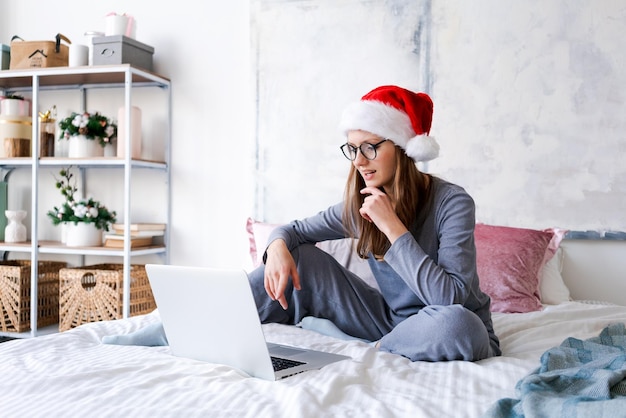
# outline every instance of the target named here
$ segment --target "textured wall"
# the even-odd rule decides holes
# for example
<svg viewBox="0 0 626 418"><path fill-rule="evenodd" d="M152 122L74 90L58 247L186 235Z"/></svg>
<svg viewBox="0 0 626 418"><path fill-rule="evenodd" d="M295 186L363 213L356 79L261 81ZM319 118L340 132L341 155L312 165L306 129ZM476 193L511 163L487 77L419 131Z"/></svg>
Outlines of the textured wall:
<svg viewBox="0 0 626 418"><path fill-rule="evenodd" d="M256 138L259 151L259 173L257 177L259 188L258 217L279 222L311 214L341 199L349 162L342 155L338 147L346 141L336 128L343 108L375 86L388 83L401 84L417 89L423 87L428 72L423 70L425 63L420 49L424 34L419 27L424 18L423 7L413 1L369 2L339 0L335 1L256 1L252 3L252 33L256 55L257 109L258 124Z"/></svg>
<svg viewBox="0 0 626 418"><path fill-rule="evenodd" d="M340 199L348 164L337 148L344 140L335 129L343 106L380 84L396 84L430 93L436 105L432 133L441 144L441 157L429 164L428 170L465 187L476 199L478 221L516 226L537 227L558 226L573 229L626 230L626 168L624 161L626 126L624 97L626 53L622 34L626 32L626 6L611 0L588 2L559 0L518 2L489 0L459 1L311 1L252 0L251 5L257 119L256 140L259 156L257 200L257 216L272 221L284 221L313 213Z"/></svg>
<svg viewBox="0 0 626 418"><path fill-rule="evenodd" d="M588 2L548 1L502 2L481 0L477 2L435 2L433 9L432 70L434 81L433 92L437 106L436 134L440 136L443 149L442 158L431 166L434 170L468 187L477 201L479 217L485 221L523 225L546 226L557 225L574 229L626 229L626 168L624 164L626 123L624 97L626 54L622 35L626 27L626 3L607 0Z"/></svg>

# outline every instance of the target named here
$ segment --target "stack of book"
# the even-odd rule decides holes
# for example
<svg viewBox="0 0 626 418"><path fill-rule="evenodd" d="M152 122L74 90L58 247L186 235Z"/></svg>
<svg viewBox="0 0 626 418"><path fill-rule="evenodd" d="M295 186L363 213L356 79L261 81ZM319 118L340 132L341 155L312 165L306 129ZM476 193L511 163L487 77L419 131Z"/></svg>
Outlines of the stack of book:
<svg viewBox="0 0 626 418"><path fill-rule="evenodd" d="M150 246L154 244L154 238L163 236L165 231L165 224L155 223L130 224L130 248L132 249ZM105 238L104 246L112 248L123 248L125 236L124 234L125 226L124 224L112 224L112 232L105 234L104 238Z"/></svg>

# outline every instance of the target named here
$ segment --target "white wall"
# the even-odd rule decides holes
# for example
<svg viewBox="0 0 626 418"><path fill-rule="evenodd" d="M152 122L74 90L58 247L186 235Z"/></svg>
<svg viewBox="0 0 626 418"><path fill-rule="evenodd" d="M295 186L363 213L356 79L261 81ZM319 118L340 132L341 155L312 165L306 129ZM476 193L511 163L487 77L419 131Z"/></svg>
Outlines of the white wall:
<svg viewBox="0 0 626 418"><path fill-rule="evenodd" d="M442 145L441 157L429 165L429 170L466 187L476 200L479 221L518 226L625 230L626 167L623 163L626 126L624 96L626 53L621 42L626 29L626 6L612 0L573 3L565 0L531 0L520 2L490 0L456 1L267 0L209 1L122 1L92 2L61 0L44 6L37 0L3 1L0 5L0 41L7 44L14 33L28 39L46 39L61 31L79 44L86 30L103 30L106 12L128 12L138 20L137 40L155 47L155 71L172 79L173 105L173 194L172 263L225 266L248 265L245 219L250 215L279 223L320 210L340 199L348 163L338 152L342 139L335 128L342 108L378 84L392 83L431 93L436 104L432 134ZM148 191L138 198L150 204L152 195ZM257 143L260 157L258 172L254 160Z"/></svg>
<svg viewBox="0 0 626 418"><path fill-rule="evenodd" d="M433 24L432 70L434 75L433 91L437 105L436 134L442 138L442 158L431 166L434 170L468 186L478 203L478 215L485 221L541 227L556 226L572 229L624 230L626 226L626 167L624 163L626 131L626 98L624 94L626 55L621 35L626 29L626 3L617 1L572 2L563 0L511 2L482 0L469 2L434 1L432 14Z"/></svg>
<svg viewBox="0 0 626 418"><path fill-rule="evenodd" d="M252 100L249 65L249 19L248 2L244 0L203 2L184 0L174 2L159 0L150 2L113 0L102 2L88 2L76 0L64 0L44 5L38 0L22 0L0 2L0 42L7 44L15 33L28 40L50 39L59 31L76 43L85 43L84 32L94 30L104 31L104 16L111 11L133 15L138 22L136 39L155 48L154 71L172 80L173 110L172 183L172 263L220 266L246 266L250 263L247 251L248 243L245 233L246 218L253 213L253 156L251 104ZM107 192L107 184L105 180L89 191L109 206L116 206L115 193ZM144 190L134 197L135 204L155 205L151 190ZM144 118L151 117L148 103L143 110ZM53 199L48 206L59 203ZM24 187L30 187L27 179Z"/></svg>
<svg viewBox="0 0 626 418"><path fill-rule="evenodd" d="M441 157L428 165L430 171L465 187L476 200L478 221L514 226L542 228L555 226L576 230L626 230L626 166L623 161L626 148L626 105L624 96L626 55L622 36L626 31L626 3L607 0L580 2L557 0L500 1L496 0L422 0L365 1L353 0L322 1L255 0L251 2L257 80L259 123L258 138L262 159L262 193L260 202L268 219L279 223L321 209L340 198L348 165L337 148L344 141L335 129L344 106L380 84L396 84L430 93L436 105L431 133L441 144Z"/></svg>

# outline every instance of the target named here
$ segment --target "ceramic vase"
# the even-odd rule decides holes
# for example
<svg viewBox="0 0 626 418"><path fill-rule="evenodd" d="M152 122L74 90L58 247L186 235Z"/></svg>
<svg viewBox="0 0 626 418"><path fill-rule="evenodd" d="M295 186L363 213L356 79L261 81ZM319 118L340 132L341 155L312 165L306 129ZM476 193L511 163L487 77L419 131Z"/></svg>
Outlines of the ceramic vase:
<svg viewBox="0 0 626 418"><path fill-rule="evenodd" d="M90 139L83 135L70 136L69 140L68 157L71 158L83 158L100 157L104 156L104 147L101 146L98 138Z"/></svg>
<svg viewBox="0 0 626 418"><path fill-rule="evenodd" d="M25 226L22 222L26 216L26 211L22 210L6 210L5 214L9 222L8 223L5 229L5 242L9 243L13 243L24 242L27 240L27 231Z"/></svg>
<svg viewBox="0 0 626 418"><path fill-rule="evenodd" d="M102 246L102 230L96 228L95 224L93 223L78 222L78 223L69 222L65 224L65 245L69 247L87 247Z"/></svg>

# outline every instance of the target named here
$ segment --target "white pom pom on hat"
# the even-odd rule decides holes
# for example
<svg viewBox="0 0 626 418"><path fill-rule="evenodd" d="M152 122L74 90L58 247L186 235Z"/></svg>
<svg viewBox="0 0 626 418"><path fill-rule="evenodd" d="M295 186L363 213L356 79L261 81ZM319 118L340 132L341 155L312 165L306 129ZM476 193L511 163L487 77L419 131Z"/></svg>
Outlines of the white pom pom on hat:
<svg viewBox="0 0 626 418"><path fill-rule="evenodd" d="M340 124L340 128L344 134L351 130L363 130L392 141L404 149L408 156L417 162L423 162L435 159L439 154L439 146L435 139L429 136L432 121L433 103L430 97L424 93L416 93L400 87L388 85L379 87L371 91L362 97L360 101L350 104L343 112Z"/></svg>

